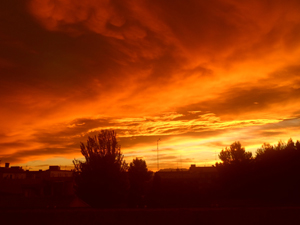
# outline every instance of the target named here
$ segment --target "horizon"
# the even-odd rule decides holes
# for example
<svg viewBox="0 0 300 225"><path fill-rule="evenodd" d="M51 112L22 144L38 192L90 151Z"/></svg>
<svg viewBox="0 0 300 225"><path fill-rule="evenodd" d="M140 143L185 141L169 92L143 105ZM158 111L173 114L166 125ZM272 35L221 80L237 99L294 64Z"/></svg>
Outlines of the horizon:
<svg viewBox="0 0 300 225"><path fill-rule="evenodd" d="M126 162L130 163L133 158L139 157L146 161L149 169L153 171L157 170L157 148L159 148L159 168L176 168L179 163L184 169L193 164L199 166L212 165L220 161L217 156L221 150L237 141L254 155L256 150L265 142L275 145L280 140L286 142L289 138L300 141L300 60L300 2L296 0L285 2L275 0L270 3L257 0L242 3L234 0L204 1L136 1L81 1L47 0L43 1L33 0L0 2L0 47L0 69L1 73L0 92L0 155L1 165L8 161L11 165L38 170L53 165L62 165L71 168L73 159L83 159L80 150L80 142L86 143L87 137L96 135L101 129L112 129L116 131Z"/></svg>
<svg viewBox="0 0 300 225"><path fill-rule="evenodd" d="M149 168L148 163L147 166L150 171L156 172L164 170L189 170L189 169L193 164L197 167L212 167L216 166L216 163L222 163L222 160L219 159L219 152L217 155L215 152L215 161L211 161L209 162L214 162L213 164L209 164L208 162L203 163L205 164L198 165L194 163L188 164L190 165L184 164L187 166L183 167L181 161L180 163L180 159L176 162L178 166L169 167L165 167L157 169L157 168L153 167L154 169ZM6 167L6 163L8 163L9 168L14 167L19 167L25 171L36 171L41 170L45 171L47 169L42 169L46 167L49 169L52 166L59 166L61 171L62 170L72 170L74 169L74 165L66 165L50 164L46 164L41 166L33 167L34 168L30 167L27 165L23 169L24 165L23 164L11 165L10 162L4 162L5 166L1 166L2 163L0 159L0 168L4 168ZM276 147L276 144L279 144L279 142L283 143L285 146L288 142L287 142L280 140L274 144L270 145ZM251 152L252 154L252 159L256 158L256 150L254 151L247 151L246 149L246 152ZM299 142L299 140L294 140L290 138L294 143L296 148L296 142ZM82 157L79 159L84 162L86 158ZM128 165L132 162L131 161L125 161ZM143 159L143 157L136 157L136 158ZM159 161L156 161L156 166L158 162ZM271 144L268 142L263 142L266 143ZM135 158L132 158L132 160L135 159ZM145 159L146 163L148 162ZM258 147L262 147L262 145ZM231 146L227 146L225 147L229 147ZM246 146L242 146L243 148ZM224 150L225 148L221 149Z"/></svg>

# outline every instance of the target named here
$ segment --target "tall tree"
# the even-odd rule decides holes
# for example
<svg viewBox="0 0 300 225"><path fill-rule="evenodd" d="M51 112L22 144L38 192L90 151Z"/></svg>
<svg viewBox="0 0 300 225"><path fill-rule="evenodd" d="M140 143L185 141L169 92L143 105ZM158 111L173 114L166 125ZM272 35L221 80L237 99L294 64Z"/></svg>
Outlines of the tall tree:
<svg viewBox="0 0 300 225"><path fill-rule="evenodd" d="M240 142L233 142L230 146L225 148L219 153L219 157L222 163L215 163L219 173L219 182L218 186L220 187L220 195L224 197L235 198L241 198L245 195L245 191L249 185L250 180L249 177L249 173L253 165L252 157L252 152L246 152L244 146L243 148Z"/></svg>
<svg viewBox="0 0 300 225"><path fill-rule="evenodd" d="M123 156L120 145L118 144L115 131L111 130L102 130L99 134L93 137L88 137L87 144L81 143L81 153L86 158L84 162L75 159L73 162L75 167L76 176L75 177L75 190L77 195L93 207L102 207L102 208L119 206L125 200L128 184L126 172L128 168Z"/></svg>
<svg viewBox="0 0 300 225"><path fill-rule="evenodd" d="M152 171L148 171L147 165L145 161L141 159L137 158L130 163L130 166L128 170L128 175L130 183L129 202L130 206L137 207L144 207L145 201L144 203L144 199L146 192L146 182L149 181L152 175Z"/></svg>

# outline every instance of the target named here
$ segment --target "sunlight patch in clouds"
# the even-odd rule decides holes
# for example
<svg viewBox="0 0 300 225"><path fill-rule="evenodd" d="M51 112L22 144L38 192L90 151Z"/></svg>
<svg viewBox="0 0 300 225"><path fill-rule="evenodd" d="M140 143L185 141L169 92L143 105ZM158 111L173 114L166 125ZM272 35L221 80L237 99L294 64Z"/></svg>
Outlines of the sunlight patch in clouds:
<svg viewBox="0 0 300 225"><path fill-rule="evenodd" d="M176 135L183 134L189 132L200 132L209 130L213 131L221 129L227 129L240 128L252 126L257 125L262 125L272 123L277 123L282 120L276 119L265 119L245 120L241 120L227 121L223 122L213 113L206 113L208 114L198 115L198 118L191 119L187 120L182 120L178 119L184 114L174 114L167 116L163 115L162 117L156 116L152 117L134 118L113 119L109 121L118 125L108 126L90 129L87 133L98 131L102 129L111 129L119 131L119 137L146 136L157 136Z"/></svg>

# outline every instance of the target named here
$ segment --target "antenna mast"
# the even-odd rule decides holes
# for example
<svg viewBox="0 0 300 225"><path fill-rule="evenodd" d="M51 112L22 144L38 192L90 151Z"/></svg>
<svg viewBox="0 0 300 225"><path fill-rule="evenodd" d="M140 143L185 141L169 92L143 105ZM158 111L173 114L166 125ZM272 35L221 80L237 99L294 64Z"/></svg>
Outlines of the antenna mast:
<svg viewBox="0 0 300 225"><path fill-rule="evenodd" d="M158 142L162 139L159 138L157 141L157 171L159 171L159 153Z"/></svg>

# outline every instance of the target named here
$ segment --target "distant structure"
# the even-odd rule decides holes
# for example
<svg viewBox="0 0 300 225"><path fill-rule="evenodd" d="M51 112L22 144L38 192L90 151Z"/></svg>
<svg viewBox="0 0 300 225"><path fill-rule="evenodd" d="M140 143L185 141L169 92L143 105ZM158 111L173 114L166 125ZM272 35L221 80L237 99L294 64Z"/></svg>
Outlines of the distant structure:
<svg viewBox="0 0 300 225"><path fill-rule="evenodd" d="M171 169L165 170L160 170L156 172L156 176L160 178L162 183L176 185L176 183L197 183L198 188L207 187L212 184L218 177L217 167L198 167L194 164L192 164L188 170Z"/></svg>
<svg viewBox="0 0 300 225"><path fill-rule="evenodd" d="M9 163L5 163L5 167L0 167L0 180L5 179L24 179L26 178L26 174L22 167L16 166L12 166L11 168Z"/></svg>
<svg viewBox="0 0 300 225"><path fill-rule="evenodd" d="M5 167L0 167L0 181L7 180L13 180L28 179L26 180L33 179L40 179L61 178L68 178L73 177L73 171L65 170L61 170L59 166L49 166L49 169L44 171L41 170L37 171L31 171L22 169L22 167L16 166L11 166L11 168L9 163L5 163Z"/></svg>
<svg viewBox="0 0 300 225"><path fill-rule="evenodd" d="M22 205L22 203L26 202L26 205L34 204L57 205L58 203L53 203L54 199L66 199L64 198L73 199L75 196L73 185L74 187L74 180L73 171L67 170L63 170L58 166L49 166L49 169L45 170L33 171L25 170L18 166L11 166L11 168L9 163L5 163L5 167L0 167L0 208L5 206L2 204L12 206L17 204ZM51 204L46 202L48 201L52 202ZM37 199L44 199L38 201Z"/></svg>
<svg viewBox="0 0 300 225"><path fill-rule="evenodd" d="M158 145L159 141L161 141L160 137L157 141L157 171L159 171L159 149Z"/></svg>

